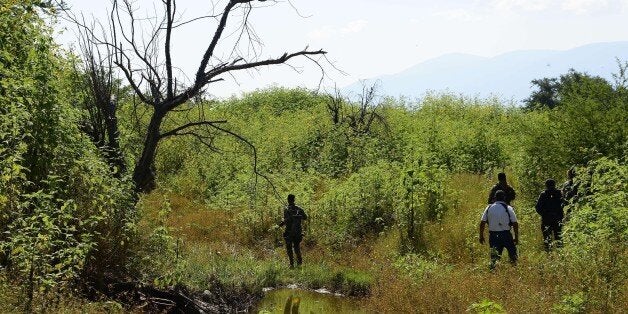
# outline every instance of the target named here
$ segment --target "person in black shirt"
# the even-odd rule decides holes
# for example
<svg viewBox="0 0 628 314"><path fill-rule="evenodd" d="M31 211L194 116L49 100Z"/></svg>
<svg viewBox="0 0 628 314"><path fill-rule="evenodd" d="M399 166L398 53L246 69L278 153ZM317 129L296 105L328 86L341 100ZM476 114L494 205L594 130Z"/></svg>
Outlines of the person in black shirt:
<svg viewBox="0 0 628 314"><path fill-rule="evenodd" d="M552 233L556 242L560 245L563 218L564 218L562 193L556 187L555 180L549 179L545 181L546 189L540 194L535 207L537 212L541 217L541 227L546 251L549 251L552 246Z"/></svg>
<svg viewBox="0 0 628 314"><path fill-rule="evenodd" d="M288 194L288 204L284 210L283 219L279 226L285 226L285 230L283 236L285 240L287 252L291 268L294 268L294 263L293 250L296 255L297 265L302 265L302 257L300 247L300 243L303 237L302 221L307 220L307 216L303 209L295 205L295 196L292 194Z"/></svg>
<svg viewBox="0 0 628 314"><path fill-rule="evenodd" d="M504 191L505 195L505 200L506 204L511 205L511 202L515 199L516 195L515 191L512 187L508 185L506 178L506 173L498 173L498 182L490 191L487 204L492 204L496 201L495 197L495 193L499 190Z"/></svg>

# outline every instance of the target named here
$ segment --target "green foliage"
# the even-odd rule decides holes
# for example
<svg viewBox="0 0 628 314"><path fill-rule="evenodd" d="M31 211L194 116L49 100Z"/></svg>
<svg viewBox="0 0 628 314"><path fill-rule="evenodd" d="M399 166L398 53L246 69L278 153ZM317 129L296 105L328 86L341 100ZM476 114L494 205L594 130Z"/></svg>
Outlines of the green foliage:
<svg viewBox="0 0 628 314"><path fill-rule="evenodd" d="M427 258L417 254L411 253L399 257L394 261L394 266L400 273L413 279L415 282L420 283L429 278L440 275L447 272L451 267L447 265L440 263L436 260Z"/></svg>
<svg viewBox="0 0 628 314"><path fill-rule="evenodd" d="M604 156L611 158L620 158L626 154L628 147L628 129L624 127L628 122L628 94L622 85L613 86L603 79L572 71L561 77L559 93L560 105L551 110L538 110L528 113L525 119L518 121L517 131L525 135L520 137L522 153L518 157L517 169L523 184L527 191L537 191L545 179L561 177L572 165L586 165L588 162Z"/></svg>
<svg viewBox="0 0 628 314"><path fill-rule="evenodd" d="M586 168L579 170L579 175L576 181L579 187L577 201L566 209L571 212L566 230L568 235L566 239L567 243L571 242L576 246L586 250L593 249L601 243L628 243L628 221L626 217L628 206L628 183L626 179L628 175L628 166L623 162L611 159L604 158L591 162Z"/></svg>
<svg viewBox="0 0 628 314"><path fill-rule="evenodd" d="M413 252L425 249L425 241L423 231L425 224L429 222L437 222L441 217L445 210L444 197L445 193L443 184L445 179L445 172L443 168L436 165L431 165L424 162L420 159L412 164L406 171L403 181L403 185L405 189L403 196L403 202L397 202L397 223L401 230L401 252Z"/></svg>
<svg viewBox="0 0 628 314"><path fill-rule="evenodd" d="M23 283L26 294L25 310L30 310L33 299L48 292L68 288L80 278L88 278L110 270L124 267L134 223L131 187L127 180L113 178L108 167L86 137L76 127L80 113L68 103L70 68L52 41L49 30L34 8L41 7L41 1L5 1L0 4L0 67L0 160L2 172L0 183L0 246L3 265L10 265L10 275Z"/></svg>
<svg viewBox="0 0 628 314"><path fill-rule="evenodd" d="M336 272L332 279L332 287L334 291L340 292L346 295L355 296L361 296L368 295L370 291L371 285L373 284L373 280L372 276L366 273L354 270L349 269L345 270Z"/></svg>
<svg viewBox="0 0 628 314"><path fill-rule="evenodd" d="M559 313L564 313L577 314L586 313L586 295L582 292L578 292L573 294L565 296L560 302L554 306L553 310Z"/></svg>
<svg viewBox="0 0 628 314"><path fill-rule="evenodd" d="M628 167L624 162L603 158L590 163L585 169L580 169L577 180L579 188L577 200L566 209L570 212L564 232L565 258L569 261L567 265L573 274L578 274L583 291L587 292L587 296L597 300L599 307L605 309L612 308L612 294L626 284L628 273L626 268L628 248L628 183L626 179L628 175ZM592 285L597 288L589 290Z"/></svg>
<svg viewBox="0 0 628 314"><path fill-rule="evenodd" d="M500 304L490 300L486 299L485 299L477 303L474 303L469 307L468 311L472 311L476 313L487 314L497 314L506 313L502 306Z"/></svg>

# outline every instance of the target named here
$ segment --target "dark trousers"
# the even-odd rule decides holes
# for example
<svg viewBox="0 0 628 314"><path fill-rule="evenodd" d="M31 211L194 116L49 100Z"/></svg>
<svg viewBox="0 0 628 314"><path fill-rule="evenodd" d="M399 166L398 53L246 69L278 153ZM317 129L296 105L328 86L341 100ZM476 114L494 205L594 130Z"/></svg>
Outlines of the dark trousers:
<svg viewBox="0 0 628 314"><path fill-rule="evenodd" d="M543 221L541 225L542 232L544 243L545 248L548 252L552 245L553 240L557 241L558 245L560 245L561 241L562 224L558 221ZM552 233L554 238L552 241Z"/></svg>
<svg viewBox="0 0 628 314"><path fill-rule="evenodd" d="M296 255L297 263L299 265L303 264L302 263L302 258L300 246L301 238L291 238L287 237L285 238L286 248L287 254L289 259L290 265L292 268L294 265L294 261L293 250Z"/></svg>
<svg viewBox="0 0 628 314"><path fill-rule="evenodd" d="M489 243L491 254L491 269L495 266L496 261L501 258L502 251L506 247L511 263L515 263L517 259L517 252L512 235L510 231L489 231Z"/></svg>

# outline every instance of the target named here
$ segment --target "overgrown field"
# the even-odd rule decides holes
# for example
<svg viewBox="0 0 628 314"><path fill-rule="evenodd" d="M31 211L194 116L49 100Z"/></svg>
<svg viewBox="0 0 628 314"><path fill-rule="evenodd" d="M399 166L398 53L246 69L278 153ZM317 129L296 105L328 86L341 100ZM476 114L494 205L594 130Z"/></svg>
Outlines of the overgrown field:
<svg viewBox="0 0 628 314"><path fill-rule="evenodd" d="M182 288L194 295L218 291L216 299L236 296L225 303L237 309L239 300L256 301L264 288L296 284L305 288L326 288L357 299L365 312L500 312L621 313L627 309L628 177L628 94L625 65L621 65L615 83L574 71L564 75L552 109L540 103L521 107L495 99L479 99L447 94L428 94L420 100L381 98L366 88L364 95L339 95L301 89L270 88L224 100L196 97L163 121L162 133L201 117L221 127L200 126L178 136L165 137L159 144L156 162L157 188L150 193L136 193L130 170L141 154L150 109L141 107L128 87L116 80L115 87L120 146L114 154L97 135L85 73L76 57L54 46L48 26L41 19L37 1L0 1L0 194L0 312L101 312L150 311L145 298L107 294L112 288L126 284L169 291ZM478 223L497 173L504 171L518 194L514 204L521 227L520 260L516 268L502 262L493 273L488 270L488 247L478 244ZM539 218L533 206L546 178L563 182L570 167L577 171L578 196L567 208L563 246L547 253L543 250ZM309 214L303 246L305 264L300 268L289 270L278 225L288 192L296 195L298 204Z"/></svg>

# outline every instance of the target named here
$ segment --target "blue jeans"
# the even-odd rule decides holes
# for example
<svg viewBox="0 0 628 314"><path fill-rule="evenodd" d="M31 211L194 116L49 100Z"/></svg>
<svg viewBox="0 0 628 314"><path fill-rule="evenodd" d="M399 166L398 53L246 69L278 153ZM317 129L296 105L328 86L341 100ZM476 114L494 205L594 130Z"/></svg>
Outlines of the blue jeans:
<svg viewBox="0 0 628 314"><path fill-rule="evenodd" d="M489 243L491 255L491 268L493 268L497 260L500 259L504 248L506 248L510 259L511 263L516 263L517 257L517 252L512 235L510 231L489 231Z"/></svg>

